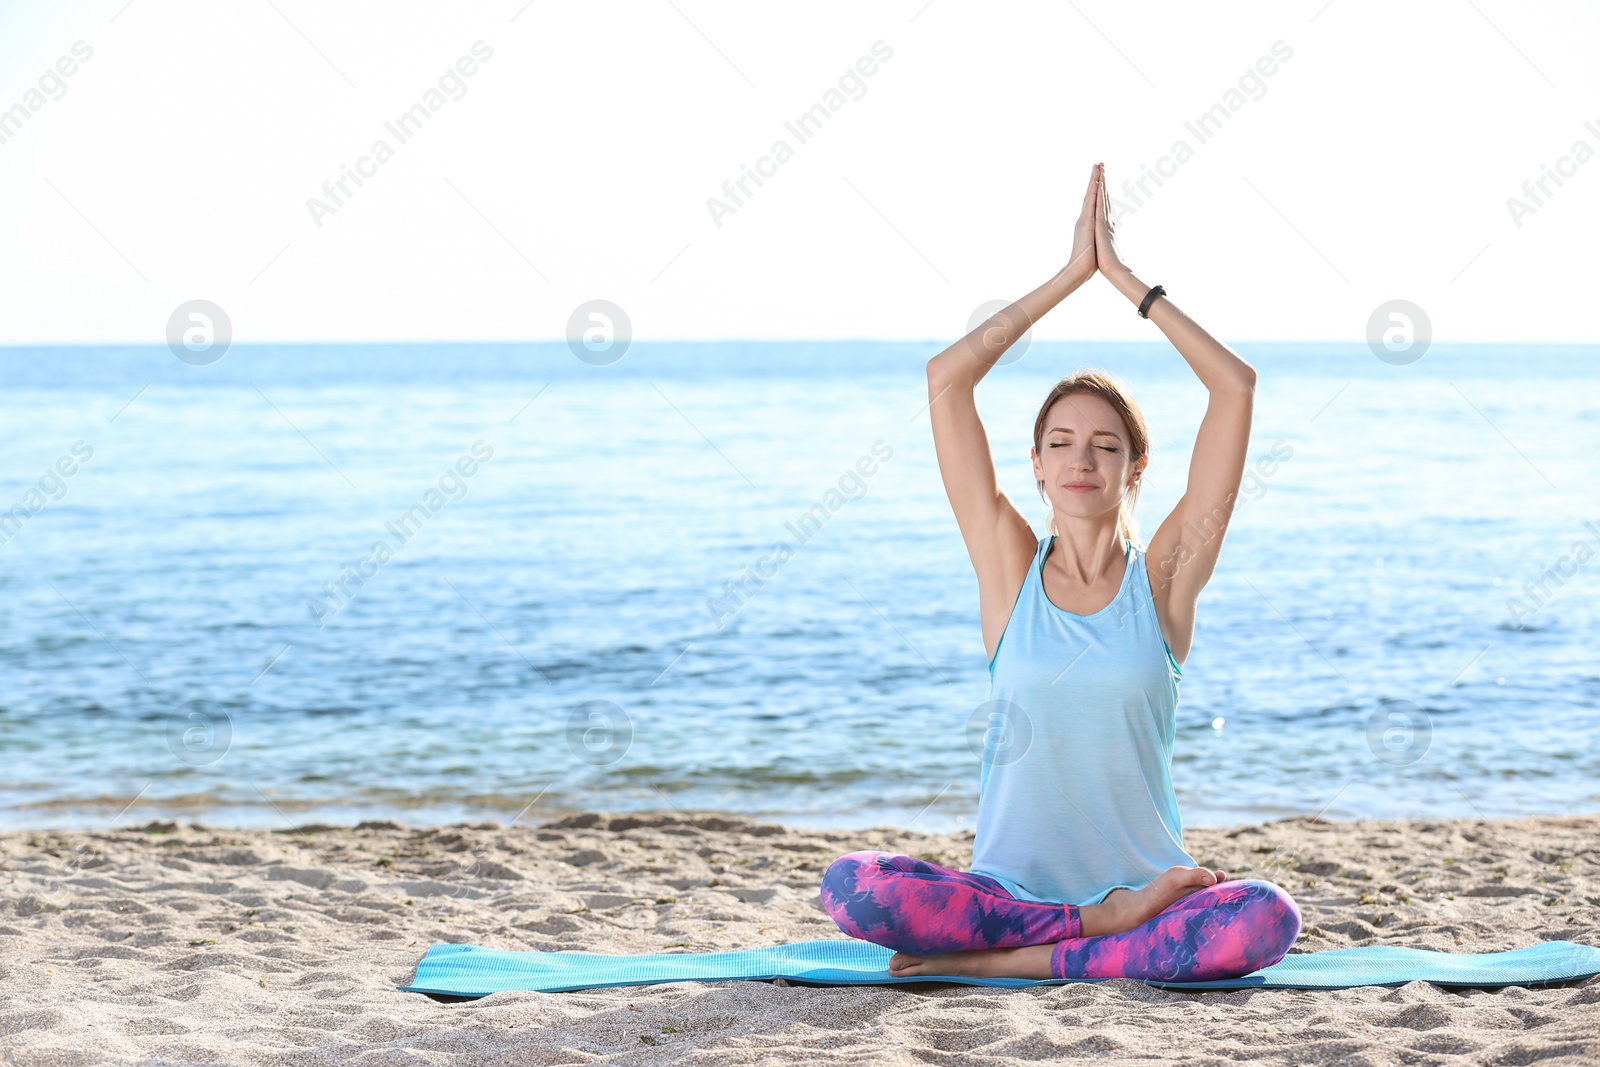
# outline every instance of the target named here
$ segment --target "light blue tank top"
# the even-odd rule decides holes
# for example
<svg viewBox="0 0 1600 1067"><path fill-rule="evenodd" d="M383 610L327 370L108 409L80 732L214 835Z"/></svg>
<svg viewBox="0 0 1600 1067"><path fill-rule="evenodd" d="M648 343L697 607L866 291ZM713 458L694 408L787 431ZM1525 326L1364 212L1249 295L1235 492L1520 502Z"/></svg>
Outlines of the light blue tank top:
<svg viewBox="0 0 1600 1067"><path fill-rule="evenodd" d="M1018 898L1085 905L1098 903L1115 888L1141 889L1168 867L1198 865L1182 845L1182 827L1170 774L1181 669L1161 635L1142 550L1124 538L1126 565L1121 588L1106 608L1087 616L1067 612L1046 598L1042 570L1056 537L1042 538L990 666L991 686L972 871L995 878Z"/></svg>

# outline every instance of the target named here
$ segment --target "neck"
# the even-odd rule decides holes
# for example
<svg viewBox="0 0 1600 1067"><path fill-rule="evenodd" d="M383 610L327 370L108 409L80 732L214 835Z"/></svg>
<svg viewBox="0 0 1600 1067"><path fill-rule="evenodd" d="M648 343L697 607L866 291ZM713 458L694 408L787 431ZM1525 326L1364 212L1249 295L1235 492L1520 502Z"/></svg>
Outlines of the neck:
<svg viewBox="0 0 1600 1067"><path fill-rule="evenodd" d="M1064 525L1057 516L1058 532L1046 563L1086 584L1092 584L1103 578L1120 574L1128 550L1115 520L1109 523L1094 520L1074 519Z"/></svg>

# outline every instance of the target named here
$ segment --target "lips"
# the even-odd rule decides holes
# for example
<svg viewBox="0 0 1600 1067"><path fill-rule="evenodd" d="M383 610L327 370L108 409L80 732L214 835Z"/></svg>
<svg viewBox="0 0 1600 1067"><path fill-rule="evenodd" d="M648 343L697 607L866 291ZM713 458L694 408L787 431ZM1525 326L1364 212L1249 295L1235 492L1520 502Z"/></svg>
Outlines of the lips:
<svg viewBox="0 0 1600 1067"><path fill-rule="evenodd" d="M1094 490L1098 487L1090 483L1074 482L1076 483L1069 483L1063 487L1074 492L1085 492Z"/></svg>

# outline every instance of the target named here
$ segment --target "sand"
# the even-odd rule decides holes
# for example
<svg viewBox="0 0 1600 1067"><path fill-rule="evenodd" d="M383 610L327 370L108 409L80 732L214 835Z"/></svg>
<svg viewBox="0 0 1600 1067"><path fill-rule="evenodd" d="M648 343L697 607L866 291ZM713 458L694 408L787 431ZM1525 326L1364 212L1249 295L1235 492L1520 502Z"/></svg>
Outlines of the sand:
<svg viewBox="0 0 1600 1067"><path fill-rule="evenodd" d="M0 833L0 1059L7 1063L465 1064L1074 1063L1600 1064L1600 979L1536 989L1449 992L1425 983L1335 991L1169 992L1128 980L1010 990L937 983L837 989L762 982L685 983L553 994L517 992L451 1004L397 990L431 942L470 942L498 948L616 952L711 951L842 935L820 908L817 883L833 856L864 847L904 852L965 869L971 858L971 834L806 831L714 814L673 812L618 816L586 812L534 826L475 823L412 829L388 822L275 830L226 830L168 823L111 831ZM1376 943L1491 952L1558 938L1600 946L1600 816L1488 821L1336 822L1302 818L1230 829L1190 829L1185 842L1202 864L1281 883L1298 899L1305 922L1297 952Z"/></svg>

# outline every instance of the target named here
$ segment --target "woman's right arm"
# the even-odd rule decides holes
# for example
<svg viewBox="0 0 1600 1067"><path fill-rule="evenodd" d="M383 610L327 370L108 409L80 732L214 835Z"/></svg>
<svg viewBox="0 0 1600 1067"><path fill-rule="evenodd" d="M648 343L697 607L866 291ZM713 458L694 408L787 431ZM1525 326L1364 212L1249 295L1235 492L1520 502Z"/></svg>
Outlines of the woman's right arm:
<svg viewBox="0 0 1600 1067"><path fill-rule="evenodd" d="M975 387L1010 346L1036 321L1095 273L1094 230L1097 185L1092 173L1069 264L1050 280L1001 311L927 363L929 408L940 472L979 583L982 632L987 654L992 659L1039 541L1021 512L999 487L987 436L975 404Z"/></svg>

